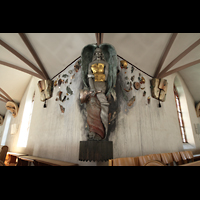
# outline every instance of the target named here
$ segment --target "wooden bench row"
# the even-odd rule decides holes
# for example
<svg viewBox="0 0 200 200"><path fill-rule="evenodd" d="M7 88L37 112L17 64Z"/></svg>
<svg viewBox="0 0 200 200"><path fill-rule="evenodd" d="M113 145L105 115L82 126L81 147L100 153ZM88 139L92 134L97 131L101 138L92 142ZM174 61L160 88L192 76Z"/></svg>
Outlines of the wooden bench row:
<svg viewBox="0 0 200 200"><path fill-rule="evenodd" d="M200 155L194 156L193 155L192 151L184 151L180 152L165 153L157 154L151 154L143 156L135 157L116 158L114 159L109 160L109 166L146 166L148 162L148 166L150 166L149 162L153 161L158 161L157 163L153 162L152 162L152 166L158 166L160 162L160 166L163 165L175 166L184 164L189 162L193 162L194 160L198 160L200 159Z"/></svg>
<svg viewBox="0 0 200 200"><path fill-rule="evenodd" d="M57 160L32 156L25 154L11 152L7 152L7 155L5 161L5 165L8 166L30 166L30 165L32 162L34 166L78 166L78 164L74 163Z"/></svg>

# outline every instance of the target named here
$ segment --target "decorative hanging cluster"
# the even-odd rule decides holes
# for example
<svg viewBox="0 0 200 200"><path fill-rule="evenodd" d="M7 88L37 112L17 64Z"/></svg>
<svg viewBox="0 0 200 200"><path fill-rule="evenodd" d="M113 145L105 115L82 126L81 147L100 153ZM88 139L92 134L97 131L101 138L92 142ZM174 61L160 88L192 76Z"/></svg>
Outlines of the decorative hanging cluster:
<svg viewBox="0 0 200 200"><path fill-rule="evenodd" d="M131 76L129 80L128 76L125 76L124 81L125 79L126 85L125 83L126 87L122 89L128 93L133 90L133 87L136 90L144 90L143 93L143 97L147 96L146 95L145 86L145 80L144 76L140 73L139 72L138 78L136 81L135 78L136 75L133 75L133 73L136 69L137 70L134 66L131 66ZM121 60L120 63L121 71L119 72L126 74L127 74L128 65L127 61L123 60ZM129 107L133 105L136 99L136 96L134 96L128 100L128 102L127 104ZM146 105L149 104L150 104L150 100L151 98L152 97L148 96Z"/></svg>
<svg viewBox="0 0 200 200"><path fill-rule="evenodd" d="M137 69L134 65L128 66L128 62L124 60L120 60L120 66L121 70L118 70L118 73L124 74L125 87L121 89L125 90L124 97L127 102L127 106L130 107L133 105L136 99L136 95L134 95L129 99L126 94L127 93L134 90L139 91L139 90L143 90L142 96L146 98L145 82L146 82L145 78L144 77L140 71L137 76L136 73ZM81 61L80 59L74 64L74 68L67 71L67 73L59 74L55 79L53 84L53 88L59 88L56 95L55 101L59 101L63 103L64 102L70 100L70 95L71 97L74 93L74 92L71 88L72 83L73 85L73 81L75 78L76 74L79 70L81 67ZM62 106L64 105L59 104L61 112L61 113L65 113L65 107ZM151 97L149 95L146 100L146 105L150 104ZM130 79L127 74L127 70L130 70L131 74ZM65 85L65 90L61 89L61 86ZM110 115L110 120L108 121L112 121L112 117Z"/></svg>
<svg viewBox="0 0 200 200"><path fill-rule="evenodd" d="M73 95L73 91L70 87L72 84L76 74L79 70L81 66L80 64L80 60L79 60L75 63L74 68L75 69L70 70L66 73L61 75L59 74L54 82L54 88L59 88L59 92L58 90L57 95L55 101L59 101L63 102L67 100L68 101L70 96ZM65 108L60 104L59 104L61 112L62 113L66 112L65 111ZM61 91L60 89L62 85L64 85L66 86L66 90L65 91Z"/></svg>

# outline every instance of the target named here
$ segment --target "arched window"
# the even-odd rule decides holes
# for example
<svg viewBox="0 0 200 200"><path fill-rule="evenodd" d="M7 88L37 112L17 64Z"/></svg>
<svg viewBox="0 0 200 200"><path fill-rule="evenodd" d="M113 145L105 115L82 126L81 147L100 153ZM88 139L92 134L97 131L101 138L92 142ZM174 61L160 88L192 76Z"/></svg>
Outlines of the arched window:
<svg viewBox="0 0 200 200"><path fill-rule="evenodd" d="M183 118L181 107L179 96L178 92L174 84L174 92L176 105L178 118L180 129L181 134L182 138L182 142L184 143L188 143L185 131L185 128Z"/></svg>

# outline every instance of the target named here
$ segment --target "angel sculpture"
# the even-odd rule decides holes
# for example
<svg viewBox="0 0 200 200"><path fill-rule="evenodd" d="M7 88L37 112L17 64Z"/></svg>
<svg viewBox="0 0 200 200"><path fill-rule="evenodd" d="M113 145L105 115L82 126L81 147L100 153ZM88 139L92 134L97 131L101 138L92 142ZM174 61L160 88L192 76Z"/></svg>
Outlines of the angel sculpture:
<svg viewBox="0 0 200 200"><path fill-rule="evenodd" d="M116 93L114 89L116 82L118 65L117 56L115 49L112 45L104 43L98 46L95 44L90 44L84 47L81 54L82 72L82 79L84 84L84 88L80 92L80 97L81 103L86 103L87 119L87 123L89 127L89 131L88 138L90 140L100 140L105 139L108 131L108 117L109 105L108 98L114 97L113 98L116 102Z"/></svg>

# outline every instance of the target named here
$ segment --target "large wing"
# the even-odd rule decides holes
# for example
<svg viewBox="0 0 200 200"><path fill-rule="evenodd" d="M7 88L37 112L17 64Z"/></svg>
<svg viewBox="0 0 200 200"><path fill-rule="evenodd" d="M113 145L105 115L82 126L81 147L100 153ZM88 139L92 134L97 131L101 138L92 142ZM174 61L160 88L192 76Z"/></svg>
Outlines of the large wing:
<svg viewBox="0 0 200 200"><path fill-rule="evenodd" d="M82 49L81 56L81 63L82 67L81 71L82 75L81 74L83 82L85 87L88 88L89 86L87 75L88 73L88 67L90 62L92 62L93 55L95 50L97 46L98 45L92 44L90 44L86 46Z"/></svg>
<svg viewBox="0 0 200 200"><path fill-rule="evenodd" d="M105 43L102 44L101 43L99 47L101 48L105 58L106 62L108 62L109 66L108 78L107 82L108 84L108 88L106 96L110 94L111 92L112 96L115 95L115 92L113 88L115 86L117 77L118 62L117 55L115 48L112 45Z"/></svg>

